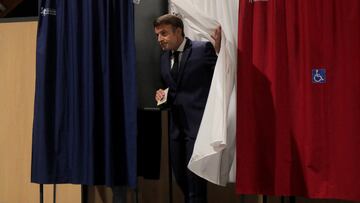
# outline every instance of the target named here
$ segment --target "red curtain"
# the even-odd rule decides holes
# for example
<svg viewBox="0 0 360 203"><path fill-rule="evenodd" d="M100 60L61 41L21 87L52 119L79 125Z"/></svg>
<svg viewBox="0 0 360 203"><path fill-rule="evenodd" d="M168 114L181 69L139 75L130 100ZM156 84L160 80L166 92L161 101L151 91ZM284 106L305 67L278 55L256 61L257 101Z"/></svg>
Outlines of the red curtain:
<svg viewBox="0 0 360 203"><path fill-rule="evenodd" d="M237 125L237 194L295 195L316 198L333 198L353 200L360 200L360 40L360 0L341 1L337 0L280 0L258 1L240 0L239 19Z"/></svg>

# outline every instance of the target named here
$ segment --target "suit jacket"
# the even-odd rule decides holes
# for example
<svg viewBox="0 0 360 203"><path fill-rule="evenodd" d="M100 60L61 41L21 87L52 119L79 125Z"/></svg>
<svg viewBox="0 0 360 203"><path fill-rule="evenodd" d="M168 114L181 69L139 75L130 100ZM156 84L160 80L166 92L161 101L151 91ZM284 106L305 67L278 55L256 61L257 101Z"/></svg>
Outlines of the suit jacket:
<svg viewBox="0 0 360 203"><path fill-rule="evenodd" d="M179 130L187 136L194 138L196 138L207 100L208 95L217 58L214 48L210 42L192 41L186 37L186 43L182 55L179 68L179 75L176 82L170 74L171 56L171 51L164 52L161 57L161 74L164 82L169 89L168 96L168 104L171 108L170 115L172 117L170 125L170 137L176 138L178 133L173 133L177 130Z"/></svg>

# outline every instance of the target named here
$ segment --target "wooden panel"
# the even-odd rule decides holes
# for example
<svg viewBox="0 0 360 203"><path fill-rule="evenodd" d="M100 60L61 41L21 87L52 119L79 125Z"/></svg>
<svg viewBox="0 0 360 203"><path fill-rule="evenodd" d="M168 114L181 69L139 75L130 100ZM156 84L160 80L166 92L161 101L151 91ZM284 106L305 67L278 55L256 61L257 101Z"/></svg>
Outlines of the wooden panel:
<svg viewBox="0 0 360 203"><path fill-rule="evenodd" d="M81 186L77 185L67 184L63 184L59 185L60 184L56 185L56 203L81 203Z"/></svg>
<svg viewBox="0 0 360 203"><path fill-rule="evenodd" d="M39 202L39 188L38 184L30 183L31 165L31 147L34 98L35 72L36 34L37 26L37 22L23 22L19 23L0 23L0 123L0 203L35 203ZM72 202L73 203L80 202L80 186L76 186L63 185L57 187L57 202L62 203ZM51 184L44 187L44 197L45 202L52 202L53 192L53 188Z"/></svg>
<svg viewBox="0 0 360 203"><path fill-rule="evenodd" d="M35 68L35 48L36 28L37 24L33 22L27 23L4 23L0 24L0 97L0 160L0 202L5 203L38 202L38 186L30 183L31 139L33 111Z"/></svg>

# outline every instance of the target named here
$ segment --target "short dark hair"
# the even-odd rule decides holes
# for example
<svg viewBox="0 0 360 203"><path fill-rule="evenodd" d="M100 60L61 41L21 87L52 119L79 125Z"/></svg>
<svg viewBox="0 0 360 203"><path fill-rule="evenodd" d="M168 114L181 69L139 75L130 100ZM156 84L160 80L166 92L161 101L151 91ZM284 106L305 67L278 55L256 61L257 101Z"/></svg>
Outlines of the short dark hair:
<svg viewBox="0 0 360 203"><path fill-rule="evenodd" d="M178 16L170 14L166 14L157 18L153 23L154 28L161 25L171 25L174 29L175 32L176 28L180 28L182 31L182 35L184 38L184 28L183 21Z"/></svg>

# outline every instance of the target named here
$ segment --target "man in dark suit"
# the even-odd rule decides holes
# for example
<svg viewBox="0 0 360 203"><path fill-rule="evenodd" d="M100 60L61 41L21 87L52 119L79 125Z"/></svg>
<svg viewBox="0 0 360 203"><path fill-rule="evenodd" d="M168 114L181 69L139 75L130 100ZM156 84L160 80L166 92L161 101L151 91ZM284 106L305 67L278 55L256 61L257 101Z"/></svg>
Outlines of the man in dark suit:
<svg viewBox="0 0 360 203"><path fill-rule="evenodd" d="M166 86L166 89L158 89L154 98L159 102L167 98L167 103L170 107L170 158L176 180L183 193L187 203L200 203L207 202L206 181L193 173L186 167L191 157L207 99L211 83L218 52L220 48L221 34L220 27L216 29L213 37L215 42L213 46L210 42L192 41L184 36L183 23L179 17L169 14L158 17L154 22L154 29L159 43L164 52L161 57L161 75Z"/></svg>

